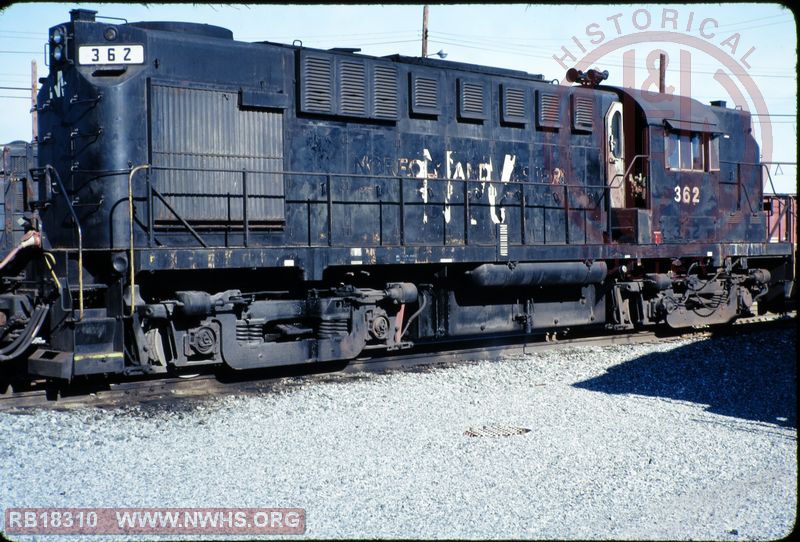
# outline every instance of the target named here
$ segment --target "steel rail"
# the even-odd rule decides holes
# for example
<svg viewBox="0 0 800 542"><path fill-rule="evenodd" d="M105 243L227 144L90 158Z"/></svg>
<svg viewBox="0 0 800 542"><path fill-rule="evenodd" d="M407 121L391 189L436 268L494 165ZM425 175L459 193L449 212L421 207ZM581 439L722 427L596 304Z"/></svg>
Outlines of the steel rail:
<svg viewBox="0 0 800 542"><path fill-rule="evenodd" d="M606 332L592 334L573 331L574 337L563 337L561 332L553 332L541 335L540 339L487 345L485 339L475 339L458 348L434 351L412 351L406 354L363 356L347 362L332 362L221 374L208 372L189 379L178 377L142 377L138 379L105 384L105 389L87 388L71 390L57 390L44 384L29 390L0 392L0 412L33 409L47 409L52 410L91 407L117 407L194 398L198 400L226 395L259 394L293 387L299 378L307 382L318 383L347 380L369 374L397 371L429 370L482 361L498 361L511 356L531 355L565 348L655 343L671 340L699 339L724 334L755 333L769 329L796 326L796 312L788 316L764 316L739 319L730 326L680 331L665 329L632 333ZM58 400L52 400L57 391Z"/></svg>

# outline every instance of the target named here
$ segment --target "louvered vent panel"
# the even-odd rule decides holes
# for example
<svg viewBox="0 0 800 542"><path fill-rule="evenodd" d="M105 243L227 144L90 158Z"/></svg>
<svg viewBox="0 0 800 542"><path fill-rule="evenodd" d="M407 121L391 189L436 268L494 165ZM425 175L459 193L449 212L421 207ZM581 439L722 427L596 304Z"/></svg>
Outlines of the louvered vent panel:
<svg viewBox="0 0 800 542"><path fill-rule="evenodd" d="M503 122L523 124L527 122L527 114L525 100L525 90L520 88L503 87Z"/></svg>
<svg viewBox="0 0 800 542"><path fill-rule="evenodd" d="M15 210L20 212L24 211L25 207L24 202L24 186L22 182L18 179L18 181L14 187L16 189L15 200Z"/></svg>
<svg viewBox="0 0 800 542"><path fill-rule="evenodd" d="M333 92L331 59L306 56L303 61L302 79L302 107L305 112L332 113L333 98L332 97Z"/></svg>
<svg viewBox="0 0 800 542"><path fill-rule="evenodd" d="M591 131L593 127L594 105L592 97L586 96L581 96L573 95L573 125L575 129Z"/></svg>
<svg viewBox="0 0 800 542"><path fill-rule="evenodd" d="M413 101L412 101L414 113L439 114L438 86L438 80L433 78L423 77L418 76L413 78Z"/></svg>
<svg viewBox="0 0 800 542"><path fill-rule="evenodd" d="M395 120L398 116L398 83L397 79L398 75L397 70L394 66L387 66L375 65L374 70L373 107L372 114L374 118Z"/></svg>
<svg viewBox="0 0 800 542"><path fill-rule="evenodd" d="M349 62L343 61L339 64L340 82L340 108L339 112L344 115L362 116L366 116L366 88L365 67L363 63Z"/></svg>
<svg viewBox="0 0 800 542"><path fill-rule="evenodd" d="M476 119L484 119L486 116L484 107L484 89L481 84L465 82L461 81L460 106L460 114L462 117Z"/></svg>
<svg viewBox="0 0 800 542"><path fill-rule="evenodd" d="M539 92L538 115L538 123L539 127L559 128L561 126L560 119L560 99L558 95L543 92Z"/></svg>

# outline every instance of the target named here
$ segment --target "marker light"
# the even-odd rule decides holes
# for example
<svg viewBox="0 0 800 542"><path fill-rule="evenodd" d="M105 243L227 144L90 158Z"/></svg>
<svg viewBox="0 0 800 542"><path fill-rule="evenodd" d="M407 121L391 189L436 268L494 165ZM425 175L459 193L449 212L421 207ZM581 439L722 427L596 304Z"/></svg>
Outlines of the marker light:
<svg viewBox="0 0 800 542"><path fill-rule="evenodd" d="M60 46L55 47L53 51L53 56L56 61L61 61L63 56L63 53L62 46L58 45Z"/></svg>

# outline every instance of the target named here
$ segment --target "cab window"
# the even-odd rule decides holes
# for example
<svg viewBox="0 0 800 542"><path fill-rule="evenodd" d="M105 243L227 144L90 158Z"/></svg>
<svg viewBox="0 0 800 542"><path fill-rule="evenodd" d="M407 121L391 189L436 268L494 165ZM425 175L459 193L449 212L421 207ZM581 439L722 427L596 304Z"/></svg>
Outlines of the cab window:
<svg viewBox="0 0 800 542"><path fill-rule="evenodd" d="M665 164L667 169L685 171L705 171L706 159L706 150L707 141L702 133L671 131L665 133ZM709 162L715 160L718 168L718 146L713 159L709 156Z"/></svg>

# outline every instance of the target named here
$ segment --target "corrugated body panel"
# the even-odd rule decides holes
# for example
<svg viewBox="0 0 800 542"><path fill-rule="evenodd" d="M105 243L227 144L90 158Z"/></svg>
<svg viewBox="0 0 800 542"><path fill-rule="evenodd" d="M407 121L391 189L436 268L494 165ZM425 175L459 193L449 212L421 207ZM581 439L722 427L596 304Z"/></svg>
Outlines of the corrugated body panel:
<svg viewBox="0 0 800 542"><path fill-rule="evenodd" d="M525 90L521 88L511 87L503 84L503 91L502 95L503 99L503 121L509 123L525 124L528 120L525 98Z"/></svg>
<svg viewBox="0 0 800 542"><path fill-rule="evenodd" d="M332 57L318 57L306 55L302 57L301 84L301 102L302 110L306 112L327 113L333 113L333 80Z"/></svg>
<svg viewBox="0 0 800 542"><path fill-rule="evenodd" d="M540 91L538 93L538 108L537 123L539 127L559 128L561 126L560 117L560 98L557 94Z"/></svg>
<svg viewBox="0 0 800 542"><path fill-rule="evenodd" d="M476 119L486 119L484 88L483 84L468 82L460 80L459 85L460 94L459 101L460 115L465 118Z"/></svg>
<svg viewBox="0 0 800 542"><path fill-rule="evenodd" d="M341 61L338 66L340 87L340 108L339 112L344 115L359 116L367 116L366 83L365 66L363 62L345 61Z"/></svg>
<svg viewBox="0 0 800 542"><path fill-rule="evenodd" d="M374 65L374 72L373 99L373 109L372 114L374 118L396 120L398 116L398 72L396 67L391 65Z"/></svg>
<svg viewBox="0 0 800 542"><path fill-rule="evenodd" d="M439 84L438 79L411 74L412 80L412 109L414 113L433 114L437 114L440 112L439 103Z"/></svg>
<svg viewBox="0 0 800 542"><path fill-rule="evenodd" d="M157 190L166 196L169 203L185 220L197 223L215 223L242 220L242 170L247 170L248 220L254 222L284 221L284 186L281 172L283 165L282 113L273 111L239 110L237 92L194 89L152 84L151 133L152 162L154 166L191 169L200 171L154 171L151 175ZM176 218L165 206L156 202L156 221L174 222ZM232 171L228 172L210 171L219 169Z"/></svg>
<svg viewBox="0 0 800 542"><path fill-rule="evenodd" d="M594 105L593 97L587 96L573 95L572 100L573 112L572 110L573 120L573 127L578 130L582 130L591 131L593 127Z"/></svg>

